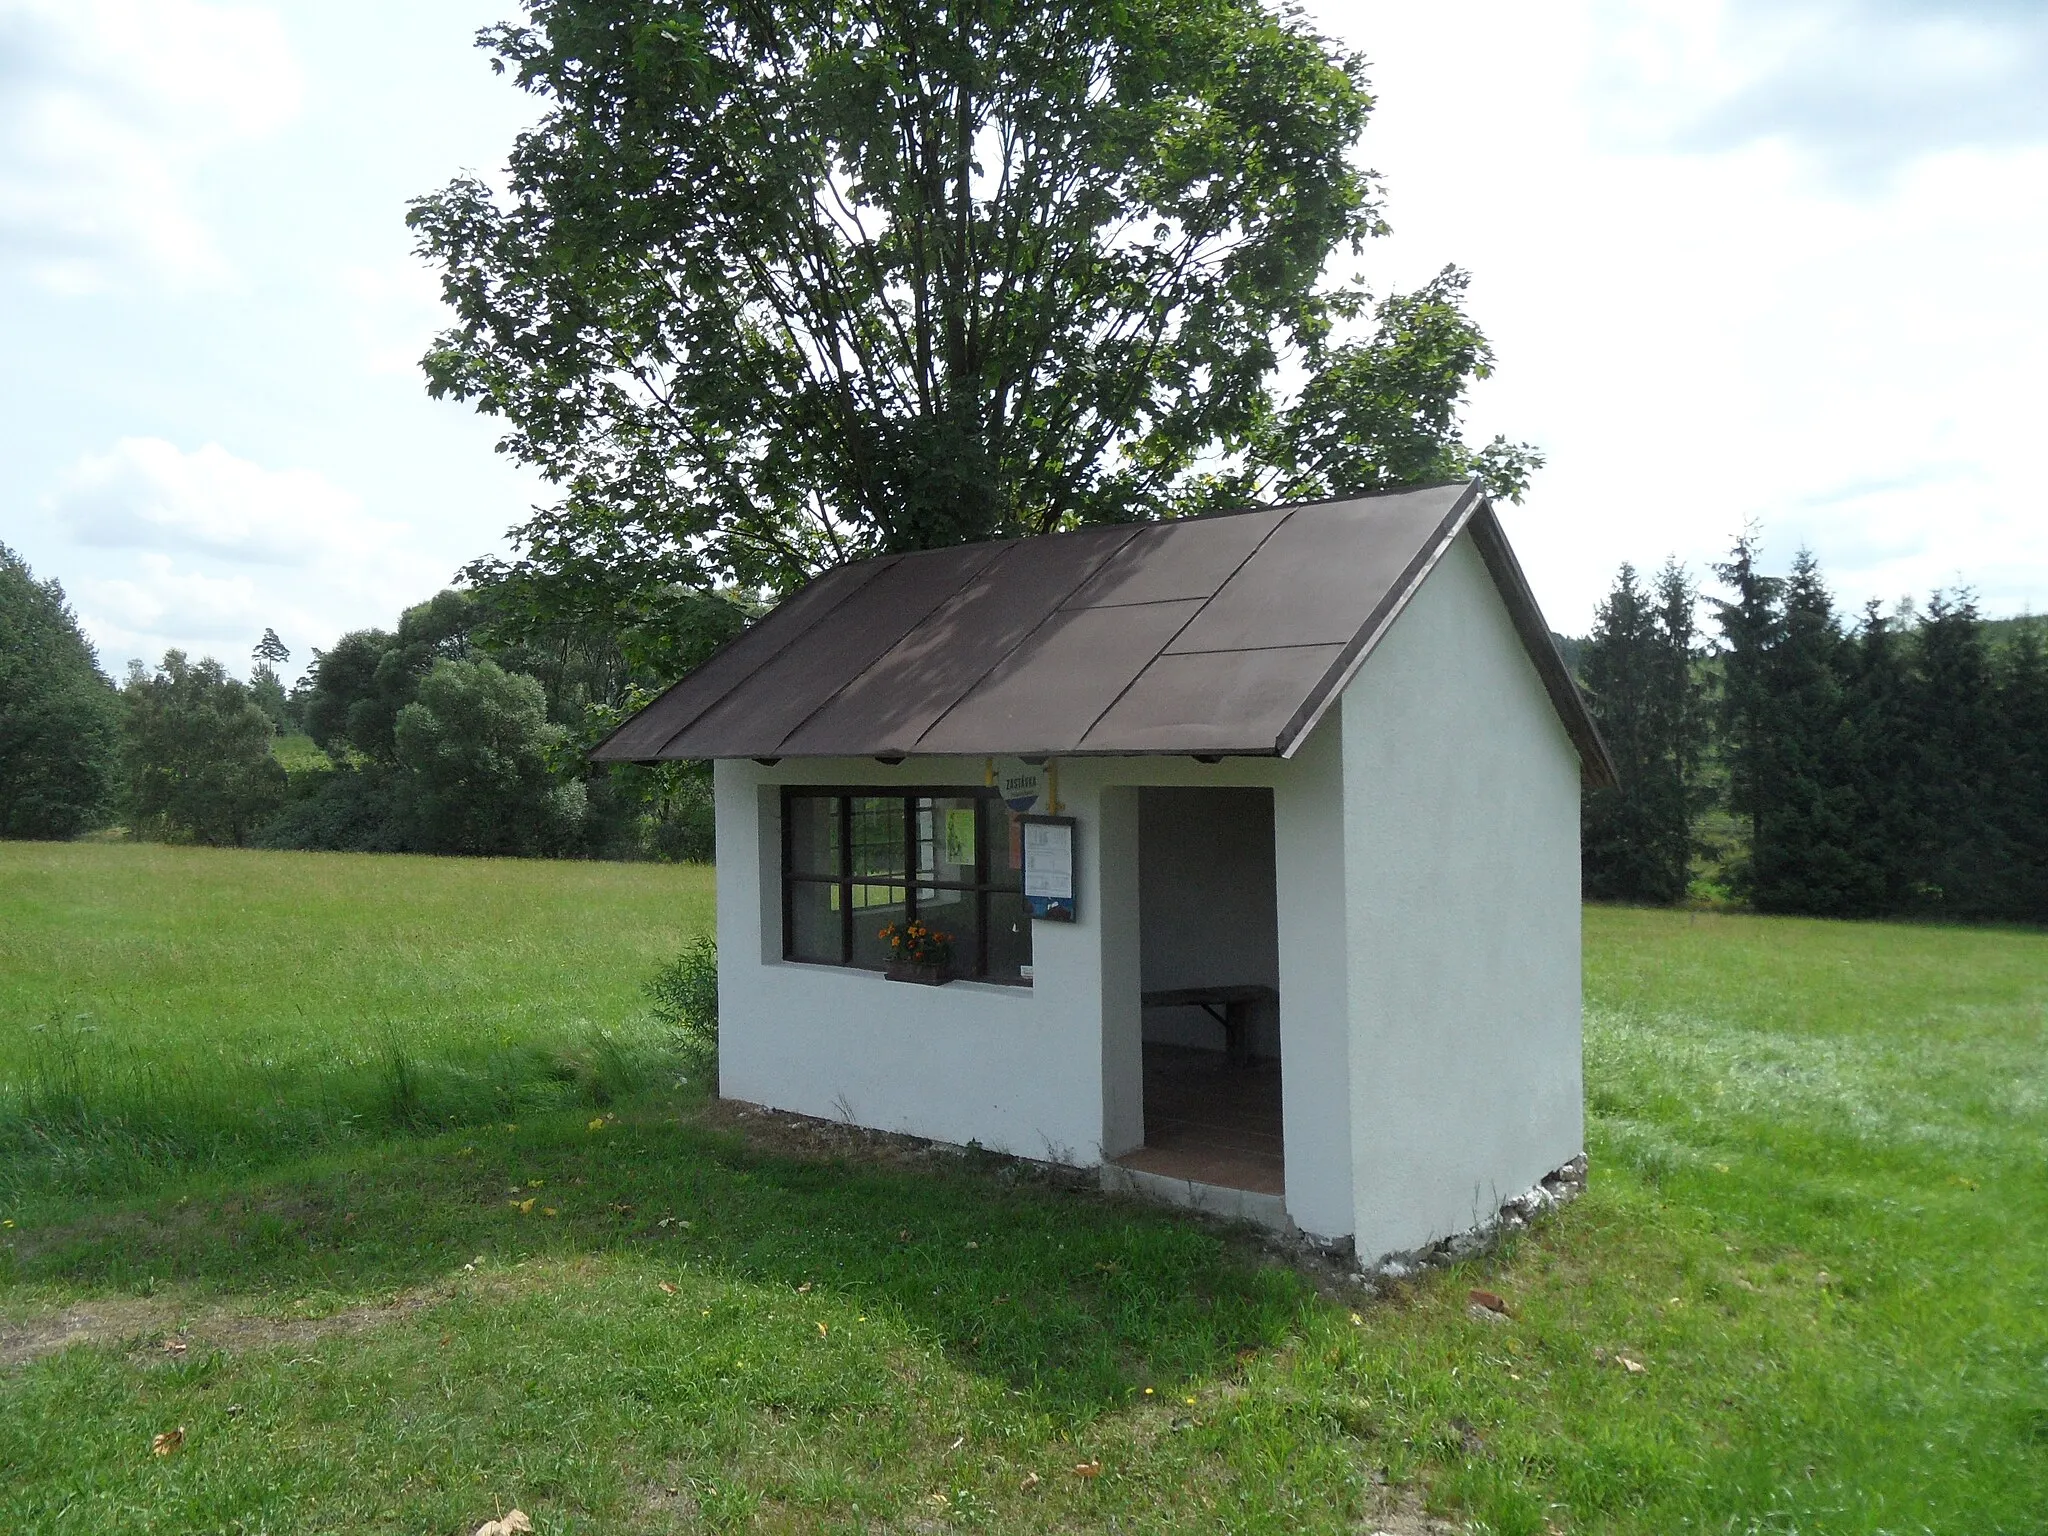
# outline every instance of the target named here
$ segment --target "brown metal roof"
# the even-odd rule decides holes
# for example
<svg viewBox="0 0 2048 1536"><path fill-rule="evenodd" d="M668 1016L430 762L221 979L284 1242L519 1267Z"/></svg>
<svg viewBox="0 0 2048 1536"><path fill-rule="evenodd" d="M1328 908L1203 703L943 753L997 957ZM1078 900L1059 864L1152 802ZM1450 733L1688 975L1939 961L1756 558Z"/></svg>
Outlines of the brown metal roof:
<svg viewBox="0 0 2048 1536"><path fill-rule="evenodd" d="M601 761L803 756L1224 754L1290 756L1458 534L1469 528L1591 780L1611 783L1612 766L1486 499L1473 483L880 557L822 574L615 731L591 755Z"/></svg>

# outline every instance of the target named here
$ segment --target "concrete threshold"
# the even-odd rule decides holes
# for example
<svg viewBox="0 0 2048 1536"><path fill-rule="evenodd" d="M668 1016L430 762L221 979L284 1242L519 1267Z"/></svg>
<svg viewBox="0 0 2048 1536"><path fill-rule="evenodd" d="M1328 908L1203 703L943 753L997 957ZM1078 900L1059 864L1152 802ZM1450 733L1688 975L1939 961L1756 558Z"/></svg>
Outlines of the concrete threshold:
<svg viewBox="0 0 2048 1536"><path fill-rule="evenodd" d="M1134 1195L1163 1204L1174 1205L1284 1233L1294 1230L1282 1196L1178 1178L1107 1162L1100 1167L1101 1186L1105 1192Z"/></svg>

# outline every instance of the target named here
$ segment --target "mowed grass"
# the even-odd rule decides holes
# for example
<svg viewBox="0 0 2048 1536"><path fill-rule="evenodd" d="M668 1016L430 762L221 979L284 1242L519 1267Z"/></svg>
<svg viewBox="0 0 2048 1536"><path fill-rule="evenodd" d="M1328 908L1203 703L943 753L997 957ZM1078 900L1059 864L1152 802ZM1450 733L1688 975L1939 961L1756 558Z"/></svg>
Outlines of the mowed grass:
<svg viewBox="0 0 2048 1536"><path fill-rule="evenodd" d="M1471 1531L2022 1532L2048 1526L2048 935L1593 909L1586 914L1591 1185L1588 1195L1496 1254L1372 1300L1318 1288L1241 1236L1027 1179L991 1158L834 1161L792 1156L703 1100L703 1071L648 1012L643 983L711 919L707 870L0 844L0 1301L0 1530L456 1533L517 1503L544 1532L711 1530L1410 1531L1425 1507ZM1473 1317L1467 1287L1501 1292L1513 1321ZM183 1426L181 1449L153 1457L151 1436Z"/></svg>

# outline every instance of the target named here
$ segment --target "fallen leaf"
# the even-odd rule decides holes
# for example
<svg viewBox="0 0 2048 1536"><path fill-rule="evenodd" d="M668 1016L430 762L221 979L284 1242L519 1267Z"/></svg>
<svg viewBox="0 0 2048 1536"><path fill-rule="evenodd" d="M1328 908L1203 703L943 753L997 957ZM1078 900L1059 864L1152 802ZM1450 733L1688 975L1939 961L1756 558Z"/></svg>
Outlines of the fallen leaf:
<svg viewBox="0 0 2048 1536"><path fill-rule="evenodd" d="M965 1444L965 1435L961 1434L948 1448L947 1454L958 1450Z"/></svg>
<svg viewBox="0 0 2048 1536"><path fill-rule="evenodd" d="M965 1246L970 1250L978 1250L979 1244L975 1241L968 1241Z"/></svg>
<svg viewBox="0 0 2048 1536"><path fill-rule="evenodd" d="M555 1217L559 1215L558 1208L550 1207L542 1207L542 1214L547 1217Z"/></svg>
<svg viewBox="0 0 2048 1536"><path fill-rule="evenodd" d="M950 1505L950 1499L943 1493L935 1492L927 1497L926 1502L936 1508L943 1509Z"/></svg>
<svg viewBox="0 0 2048 1536"><path fill-rule="evenodd" d="M1646 1372L1648 1368L1645 1364L1625 1355L1617 1354L1615 1358L1625 1369L1628 1374L1641 1374Z"/></svg>
<svg viewBox="0 0 2048 1536"><path fill-rule="evenodd" d="M1035 1488L1041 1480L1037 1472L1028 1472L1020 1483L1020 1491L1029 1491Z"/></svg>
<svg viewBox="0 0 2048 1536"><path fill-rule="evenodd" d="M531 1213L536 1201L531 1197L521 1201L515 1201L507 1202L523 1214Z"/></svg>
<svg viewBox="0 0 2048 1536"><path fill-rule="evenodd" d="M816 1325L818 1334L821 1339L828 1336L828 1328L825 1322L820 1321Z"/></svg>
<svg viewBox="0 0 2048 1536"><path fill-rule="evenodd" d="M1354 1326L1364 1326L1364 1319L1360 1313L1354 1311L1349 1314L1350 1323Z"/></svg>
<svg viewBox="0 0 2048 1536"><path fill-rule="evenodd" d="M598 1131L604 1128L606 1124L605 1118L601 1116L591 1120L588 1124L587 1129L592 1132Z"/></svg>
<svg viewBox="0 0 2048 1536"><path fill-rule="evenodd" d="M185 1341L173 1338L164 1340L161 1347L167 1353L174 1355L181 1355L187 1352L188 1346Z"/></svg>
<svg viewBox="0 0 2048 1536"><path fill-rule="evenodd" d="M154 1435L151 1446L152 1454L161 1457L170 1456L181 1448L186 1432L182 1425L171 1430Z"/></svg>
<svg viewBox="0 0 2048 1536"><path fill-rule="evenodd" d="M1102 1471L1102 1465L1099 1460L1093 1460L1077 1464L1073 1468L1073 1474L1081 1478L1092 1479L1100 1478Z"/></svg>
<svg viewBox="0 0 2048 1536"><path fill-rule="evenodd" d="M475 1532L473 1536L529 1536L533 1529L531 1520L516 1507L500 1518L484 1522Z"/></svg>
<svg viewBox="0 0 2048 1536"><path fill-rule="evenodd" d="M658 1283L658 1287L663 1293L671 1295L677 1294L677 1288L671 1283L664 1281Z"/></svg>
<svg viewBox="0 0 2048 1536"><path fill-rule="evenodd" d="M797 1287L797 1294L808 1294L812 1289L812 1283L807 1281Z"/></svg>
<svg viewBox="0 0 2048 1536"><path fill-rule="evenodd" d="M529 1188L537 1189L544 1186L546 1180L537 1178L528 1181L527 1186Z"/></svg>
<svg viewBox="0 0 2048 1536"><path fill-rule="evenodd" d="M1506 1301L1498 1294L1484 1289L1474 1288L1468 1291L1468 1299L1472 1304L1501 1315L1507 1315L1509 1310Z"/></svg>

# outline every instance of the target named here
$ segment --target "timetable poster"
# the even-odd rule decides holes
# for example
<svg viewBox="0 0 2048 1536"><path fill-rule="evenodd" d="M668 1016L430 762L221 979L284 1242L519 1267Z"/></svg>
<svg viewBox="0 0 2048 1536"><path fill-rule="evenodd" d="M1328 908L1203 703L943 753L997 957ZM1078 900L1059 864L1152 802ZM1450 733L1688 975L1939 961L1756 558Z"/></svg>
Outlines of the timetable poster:
<svg viewBox="0 0 2048 1536"><path fill-rule="evenodd" d="M1072 922L1076 920L1074 868L1074 818L1027 816L1021 818L1023 852L1023 892L1030 915L1039 920Z"/></svg>

